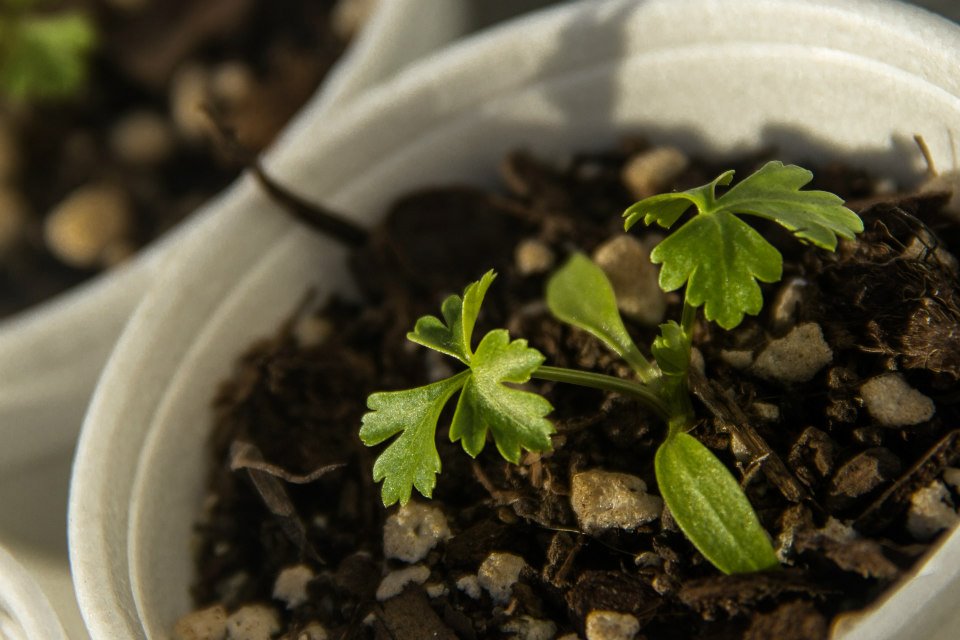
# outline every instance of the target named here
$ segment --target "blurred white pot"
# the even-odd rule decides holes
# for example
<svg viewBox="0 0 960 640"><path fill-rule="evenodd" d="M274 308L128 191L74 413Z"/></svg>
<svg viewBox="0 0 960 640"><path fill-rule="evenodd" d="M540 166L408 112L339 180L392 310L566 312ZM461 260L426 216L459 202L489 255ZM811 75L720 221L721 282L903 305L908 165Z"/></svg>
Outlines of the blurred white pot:
<svg viewBox="0 0 960 640"><path fill-rule="evenodd" d="M960 35L955 26L917 9L889 2L856 0L610 0L564 6L464 41L367 95L335 121L301 120L289 140L270 159L269 167L302 194L354 215L359 223L373 225L396 196L416 187L448 182L492 182L499 159L510 149L525 147L546 155L613 145L621 134L643 132L653 141L679 144L691 151L719 155L775 144L786 160L841 158L905 181L917 178L924 165L910 138L922 133L941 167L951 166L950 132L960 129ZM272 333L310 285L322 292L350 291L342 248L263 210L271 205L245 181L225 197L218 212L193 229L176 264L165 272L130 322L101 380L84 427L73 478L70 519L71 553L77 589L86 621L97 638L161 638L190 606L190 534L204 494L204 446L214 388L252 339ZM847 638L889 638L912 637L935 638L954 605L960 582L960 565L952 561L960 544L956 534L921 570L922 577L904 586Z"/></svg>
<svg viewBox="0 0 960 640"><path fill-rule="evenodd" d="M72 595L65 538L65 508L68 476L76 438L97 378L126 321L159 270L173 259L182 239L205 220L216 217L229 198L218 198L206 205L195 216L139 254L130 264L109 272L54 299L0 323L0 539L35 576L59 612L71 636L78 638L84 634ZM383 0L305 110L313 122L340 108L366 88L387 79L412 60L461 35L477 21L467 0ZM290 145L291 133L278 146Z"/></svg>
<svg viewBox="0 0 960 640"><path fill-rule="evenodd" d="M7 640L66 640L66 636L53 609L38 585L34 581L31 576L4 548L0 546L0 638Z"/></svg>

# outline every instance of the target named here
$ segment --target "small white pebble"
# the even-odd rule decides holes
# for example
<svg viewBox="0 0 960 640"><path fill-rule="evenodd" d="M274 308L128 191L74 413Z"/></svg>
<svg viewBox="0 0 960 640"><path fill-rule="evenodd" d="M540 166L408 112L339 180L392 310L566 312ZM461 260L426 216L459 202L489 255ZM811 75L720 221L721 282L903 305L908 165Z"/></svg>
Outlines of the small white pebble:
<svg viewBox="0 0 960 640"><path fill-rule="evenodd" d="M685 171L689 164L689 159L682 151L674 147L657 147L635 155L625 164L621 176L622 180L635 199L642 199L660 193Z"/></svg>
<svg viewBox="0 0 960 640"><path fill-rule="evenodd" d="M437 506L410 501L387 519L383 529L384 552L387 558L398 559L410 563L418 562L427 556L429 552L441 542L450 538L451 534L447 520L441 508Z"/></svg>
<svg viewBox="0 0 960 640"><path fill-rule="evenodd" d="M429 598L436 598L441 597L447 594L448 592L446 585L439 583L433 583L425 585L425 590Z"/></svg>
<svg viewBox="0 0 960 640"><path fill-rule="evenodd" d="M753 353L749 350L721 350L720 356L723 361L736 369L748 369L753 363Z"/></svg>
<svg viewBox="0 0 960 640"><path fill-rule="evenodd" d="M633 640L641 628L636 616L613 611L593 610L588 615L585 623L587 640Z"/></svg>
<svg viewBox="0 0 960 640"><path fill-rule="evenodd" d="M960 491L960 468L948 467L943 470L943 480L955 490Z"/></svg>
<svg viewBox="0 0 960 640"><path fill-rule="evenodd" d="M918 490L912 495L907 518L907 529L914 538L919 541L925 541L929 540L942 530L950 528L960 521L960 516L952 502L949 491L940 480L935 480L928 485Z"/></svg>
<svg viewBox="0 0 960 640"><path fill-rule="evenodd" d="M762 420L768 422L774 422L780 419L780 410L778 406L774 404L757 401L759 402L754 402L751 408L754 414Z"/></svg>
<svg viewBox="0 0 960 640"><path fill-rule="evenodd" d="M645 551L635 556L634 561L635 566L642 567L660 567L663 563L663 558L658 554L652 551Z"/></svg>
<svg viewBox="0 0 960 640"><path fill-rule="evenodd" d="M477 576L471 574L463 576L457 579L456 584L457 588L469 597L473 599L479 599L481 595L481 587Z"/></svg>
<svg viewBox="0 0 960 640"><path fill-rule="evenodd" d="M408 584L424 584L430 575L430 571L425 565L415 565L388 573L382 580L376 592L376 597L378 601L385 601L400 594Z"/></svg>
<svg viewBox="0 0 960 640"><path fill-rule="evenodd" d="M785 282L779 289L772 302L770 313L771 324L774 330L778 332L786 330L795 324L797 313L804 296L803 292L808 282L802 278L794 277Z"/></svg>
<svg viewBox="0 0 960 640"><path fill-rule="evenodd" d="M591 532L614 528L632 530L659 517L663 507L662 498L648 494L645 482L641 479L632 475L601 470L591 470L575 474L571 483L571 504L582 529Z"/></svg>
<svg viewBox="0 0 960 640"><path fill-rule="evenodd" d="M296 640L329 640L329 634L323 625L318 622L311 622L296 636Z"/></svg>
<svg viewBox="0 0 960 640"><path fill-rule="evenodd" d="M109 143L114 153L125 162L136 165L153 165L158 164L169 158L175 147L174 134L167 120L159 114L149 111L137 111L123 116L113 127L110 133Z"/></svg>
<svg viewBox="0 0 960 640"><path fill-rule="evenodd" d="M512 633L515 640L552 640L556 634L557 629L556 624L549 620L537 619L527 615L523 615L508 621L501 626L501 631L508 633Z"/></svg>
<svg viewBox="0 0 960 640"><path fill-rule="evenodd" d="M239 104L248 99L256 86L256 78L248 66L240 62L234 61L228 61L220 64L211 71L209 79L211 90L218 100L231 106Z"/></svg>
<svg viewBox="0 0 960 640"><path fill-rule="evenodd" d="M883 426L892 427L915 425L932 418L935 412L935 406L931 399L909 385L900 373L886 373L868 380L860 386L861 397L869 413Z"/></svg>
<svg viewBox="0 0 960 640"><path fill-rule="evenodd" d="M188 140L200 140L204 138L210 129L210 122L203 110L203 105L209 98L209 77L207 71L199 65L190 65L182 68L175 73L170 84L170 110L173 121L181 135Z"/></svg>
<svg viewBox="0 0 960 640"><path fill-rule="evenodd" d="M537 239L526 239L517 244L515 251L514 260L518 271L523 277L547 272L554 265L555 255L548 245Z"/></svg>
<svg viewBox="0 0 960 640"><path fill-rule="evenodd" d="M181 617L174 626L174 633L177 640L222 640L226 638L227 628L227 616L224 607L220 605L216 605L189 613Z"/></svg>
<svg viewBox="0 0 960 640"><path fill-rule="evenodd" d="M97 184L80 187L65 198L47 215L44 224L44 236L47 247L57 258L68 265L80 268L90 268L100 264L108 247L125 239L130 230L131 222L130 204L126 193L117 186Z"/></svg>
<svg viewBox="0 0 960 640"><path fill-rule="evenodd" d="M592 256L595 263L602 269L609 279L614 291L618 308L623 314L648 326L655 326L663 321L667 305L666 296L659 286L658 279L658 269L650 260L650 251L632 235L619 234L596 248Z"/></svg>
<svg viewBox="0 0 960 640"><path fill-rule="evenodd" d="M333 324L326 318L320 317L313 314L308 314L298 319L294 326L294 332L301 346L309 348L318 346L324 343L333 331Z"/></svg>
<svg viewBox="0 0 960 640"><path fill-rule="evenodd" d="M479 568L477 578L479 583L490 595L495 603L504 604L509 601L513 585L518 581L520 573L526 566L524 559L516 555L503 552L492 552L483 562Z"/></svg>
<svg viewBox="0 0 960 640"><path fill-rule="evenodd" d="M288 609L294 609L308 600L307 586L314 579L315 575L310 567L300 564L283 569L276 578L273 589L272 597L285 603Z"/></svg>
<svg viewBox="0 0 960 640"><path fill-rule="evenodd" d="M227 640L270 640L273 635L281 630L279 616L274 608L266 605L256 604L242 607L227 618Z"/></svg>
<svg viewBox="0 0 960 640"><path fill-rule="evenodd" d="M705 376L706 368L706 363L702 352L696 346L692 346L690 354L690 368L700 374Z"/></svg>
<svg viewBox="0 0 960 640"><path fill-rule="evenodd" d="M782 338L772 340L759 355L753 365L753 370L762 377L789 383L805 382L810 380L825 366L831 362L833 354L823 335L821 327L815 323L805 323L794 328Z"/></svg>

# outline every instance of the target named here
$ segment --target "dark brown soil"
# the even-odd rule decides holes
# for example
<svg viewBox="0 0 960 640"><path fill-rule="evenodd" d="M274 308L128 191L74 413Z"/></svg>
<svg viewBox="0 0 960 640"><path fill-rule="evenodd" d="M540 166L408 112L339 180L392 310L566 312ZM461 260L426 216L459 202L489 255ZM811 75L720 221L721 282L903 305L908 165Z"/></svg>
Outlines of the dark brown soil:
<svg viewBox="0 0 960 640"><path fill-rule="evenodd" d="M633 530L610 529L589 535L582 531L569 501L572 474L599 468L640 476L654 494L653 455L665 428L630 400L593 390L537 383L555 407L554 451L509 466L489 446L474 462L447 439L442 418L438 441L443 467L432 504L443 510L453 535L421 560L430 578L383 602L374 597L383 576L407 564L383 558L383 524L394 509L384 510L370 469L377 452L361 445L357 434L368 393L413 386L447 374L449 363L403 339L419 315L436 312L443 295L458 291L492 266L500 275L488 295L478 332L503 326L544 353L548 363L629 375L627 368L589 336L554 321L541 302L547 272L521 274L513 255L519 242L536 238L560 260L573 249L589 251L622 231L619 213L633 200L621 180L621 167L643 145L631 142L615 152L577 156L559 169L517 152L503 166L509 193L489 193L468 187L439 188L409 195L397 203L365 248L353 255L354 270L368 301L361 307L332 299L316 318L298 318L249 350L216 398L208 504L198 528L196 607L221 604L230 612L255 601L273 606L289 638L318 621L332 638L538 638L516 631L531 620L553 622L556 636L585 637L585 620L593 610L610 610L634 616L643 638L823 638L836 615L865 607L904 575L936 538L919 539L906 528L912 497L959 461L960 297L954 247L938 239L956 236L956 224L940 213L944 196L886 197L862 210L866 232L833 255L801 245L772 228L764 228L785 255L784 282L765 287L766 310L729 333L701 322L696 341L706 366L692 381L699 421L694 433L744 480L743 484L784 562L782 571L724 577L706 562L681 534L669 514ZM834 355L809 382L781 383L733 367L729 352L758 351L802 322L818 324ZM884 426L864 407L863 382L894 371L935 403L935 415L912 426ZM514 553L526 562L506 604L494 602L487 591L462 589L492 552ZM873 179L839 167L823 167L815 182L855 202L875 196ZM302 563L311 569L306 601L289 609L273 596L274 584L281 570ZM666 188L700 185L718 173L718 167L697 163ZM631 322L637 344L649 344L654 330ZM742 178L758 161L750 158L734 163ZM679 299L671 295L666 317L679 317ZM943 483L946 499L957 505L956 487ZM317 341L318 327L330 337Z"/></svg>
<svg viewBox="0 0 960 640"><path fill-rule="evenodd" d="M337 0L231 0L142 2L107 0L73 0L59 5L85 7L96 22L100 41L87 86L79 95L62 103L16 104L0 100L1 157L12 154L16 169L0 177L0 226L6 234L0 241L0 316L19 311L121 262L220 191L240 172L239 163L214 144L203 107L213 108L253 152L264 147L311 94L344 47L345 40L331 25L331 11ZM53 241L45 227L56 208L76 192L92 188L101 201L92 208L101 209L74 226L72 239ZM91 243L104 245L102 250L83 249Z"/></svg>

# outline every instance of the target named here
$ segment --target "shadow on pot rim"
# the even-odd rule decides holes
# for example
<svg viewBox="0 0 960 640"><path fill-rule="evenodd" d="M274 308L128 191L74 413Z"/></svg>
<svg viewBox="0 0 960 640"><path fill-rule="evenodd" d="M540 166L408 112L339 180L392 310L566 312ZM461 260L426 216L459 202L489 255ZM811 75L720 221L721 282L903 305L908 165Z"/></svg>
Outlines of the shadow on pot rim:
<svg viewBox="0 0 960 640"><path fill-rule="evenodd" d="M905 181L918 176L925 165L909 141L915 132L925 136L939 165L949 166L952 151L949 133L960 126L960 79L950 71L960 66L960 30L920 10L890 2L754 0L612 0L562 6L462 42L367 95L332 122L300 122L304 144L287 146L269 159L271 169L299 192L372 225L393 197L409 189L440 182L490 182L501 154L519 145L546 155L611 145L623 133L644 133L654 142L677 143L694 152L716 155L777 143L786 158L843 158ZM128 326L99 386L84 428L73 480L70 530L75 581L89 627L103 637L161 637L189 607L190 533L203 497L203 447L212 391L250 340L272 332L311 285L322 293L350 290L341 248L278 217L264 218L241 182L219 217L194 230L175 265L164 273ZM896 638L903 630L883 617L906 619L920 612L910 595L916 579L845 637ZM957 570L936 565L936 557L921 570L953 585ZM921 624L918 637L935 637L937 612L929 604ZM960 536L952 535L941 551L960 546ZM208 242L232 249L212 256Z"/></svg>

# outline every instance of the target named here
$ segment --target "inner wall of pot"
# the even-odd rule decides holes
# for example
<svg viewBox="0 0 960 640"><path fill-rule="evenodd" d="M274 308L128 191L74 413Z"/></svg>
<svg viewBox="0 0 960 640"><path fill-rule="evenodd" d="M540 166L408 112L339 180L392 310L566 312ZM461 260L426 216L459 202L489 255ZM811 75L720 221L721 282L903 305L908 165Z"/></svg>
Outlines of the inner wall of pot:
<svg viewBox="0 0 960 640"><path fill-rule="evenodd" d="M367 220L376 220L395 196L420 185L462 181L490 183L502 154L519 145L547 155L612 145L622 133L645 133L653 140L677 144L691 151L718 155L743 152L773 144L787 160L840 158L907 181L923 167L911 135L923 133L942 166L950 166L950 140L946 133L960 128L960 103L954 96L899 69L848 53L804 46L731 44L685 47L640 55L614 63L597 63L481 104L386 155L377 145L378 129L395 126L398 116L386 108L343 137L344 144L369 145L368 166L324 200ZM261 259L235 281L208 283L228 293L180 363L152 421L133 490L129 543L131 580L138 611L148 636L162 637L190 606L188 591L193 571L188 542L201 505L205 473L203 453L211 394L250 339L273 332L311 285L323 295L350 287L341 252L322 239L293 228L266 250ZM336 170L331 160L313 171ZM705 86L716 88L703 97Z"/></svg>

